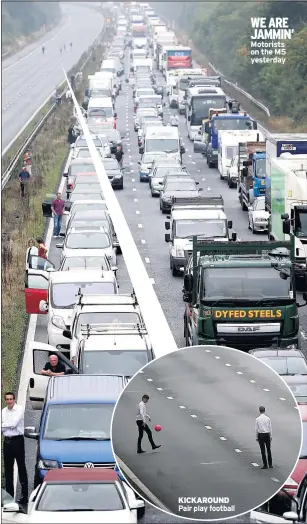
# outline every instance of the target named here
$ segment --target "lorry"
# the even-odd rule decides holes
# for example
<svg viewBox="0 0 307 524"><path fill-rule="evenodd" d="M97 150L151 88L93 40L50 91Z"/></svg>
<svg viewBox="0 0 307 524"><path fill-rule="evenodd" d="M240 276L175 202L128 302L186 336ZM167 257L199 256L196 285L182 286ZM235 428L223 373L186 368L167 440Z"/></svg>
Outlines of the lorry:
<svg viewBox="0 0 307 524"><path fill-rule="evenodd" d="M213 86L205 86L203 87L198 87L188 88L186 95L185 105L186 119L188 131L188 136L192 142L200 129L201 131L203 120L208 118L209 110L215 107L218 108L222 108L226 106L226 95L221 88Z"/></svg>
<svg viewBox="0 0 307 524"><path fill-rule="evenodd" d="M198 345L220 345L235 348L247 352L252 349L269 347L294 348L298 345L299 326L298 308L307 305L307 293L302 294L306 303L297 304L293 264L294 246L293 237L290 241L270 242L213 242L193 237L193 252L191 257L187 251L188 261L184 277L183 300L186 304L184 315L184 334L187 346Z"/></svg>
<svg viewBox="0 0 307 524"><path fill-rule="evenodd" d="M213 114L227 114L227 108L209 108L208 118L202 120L202 127L198 132L194 139L194 152L202 153L205 157L210 137L211 121ZM208 123L210 125L205 125Z"/></svg>
<svg viewBox="0 0 307 524"><path fill-rule="evenodd" d="M204 72L202 68L192 68L186 70L178 79L177 87L178 91L178 110L179 114L185 114L185 107L186 95L190 80L196 77L205 76L207 81L209 85L211 77L207 77L206 72Z"/></svg>
<svg viewBox="0 0 307 524"><path fill-rule="evenodd" d="M297 288L306 290L306 284L307 232L307 155L293 155L290 153L285 153L279 158L271 158L270 169L269 173L271 185L270 190L271 202L270 206L271 214L269 221L268 234L270 239L278 241L288 239L289 235L294 237L295 252L294 255L294 268Z"/></svg>
<svg viewBox="0 0 307 524"><path fill-rule="evenodd" d="M168 219L165 223L165 229L170 232L165 234L165 241L170 245L170 268L174 277L185 269L187 261L185 254L187 250L192 253L193 243L193 235L197 234L202 238L214 238L215 241L227 241L236 239L236 235L231 236L232 222L228 220L224 211L224 202L222 196L216 197L201 197L192 200L187 198L174 198L171 213L167 218Z"/></svg>
<svg viewBox="0 0 307 524"><path fill-rule="evenodd" d="M238 196L241 207L243 211L246 211L253 202L254 198L265 195L265 176L266 148L266 143L263 139L258 131L251 132L257 135L255 138L250 137L250 141L246 142L240 141L238 148Z"/></svg>
<svg viewBox="0 0 307 524"><path fill-rule="evenodd" d="M191 68L192 64L192 51L190 47L182 46L177 46L171 45L173 46L163 46L162 53L162 72L166 78L166 72L170 70L175 69Z"/></svg>
<svg viewBox="0 0 307 524"><path fill-rule="evenodd" d="M284 133L282 134L277 134L269 135L266 139L266 192L265 190L266 198L266 207L269 212L271 212L271 191L270 166L272 158L278 158L282 154L289 152L293 155L307 154L307 133Z"/></svg>
<svg viewBox="0 0 307 524"><path fill-rule="evenodd" d="M211 119L205 126L205 132L207 135L207 146L206 150L207 162L209 168L217 167L218 161L218 133L223 130L232 131L242 131L254 129L257 129L257 122L252 119L246 112L236 114L225 112L222 113L218 110L212 114Z"/></svg>
<svg viewBox="0 0 307 524"><path fill-rule="evenodd" d="M228 171L230 167L232 160L238 153L240 142L244 148L244 146L247 142L251 140L255 140L259 139L259 133L253 130L251 131L246 130L240 131L241 130L225 131L218 131L218 168L220 175L220 179L226 179L228 176ZM264 179L264 173L263 175L263 181Z"/></svg>

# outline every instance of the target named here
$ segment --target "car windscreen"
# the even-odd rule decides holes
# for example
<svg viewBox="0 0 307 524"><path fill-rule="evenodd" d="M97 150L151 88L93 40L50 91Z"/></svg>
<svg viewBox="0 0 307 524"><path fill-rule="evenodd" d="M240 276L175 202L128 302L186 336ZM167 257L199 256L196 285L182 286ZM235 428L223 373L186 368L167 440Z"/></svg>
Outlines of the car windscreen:
<svg viewBox="0 0 307 524"><path fill-rule="evenodd" d="M161 121L160 117L153 115L149 115L147 116L143 116L142 119L142 124L146 124L150 122L154 122L156 123L161 122Z"/></svg>
<svg viewBox="0 0 307 524"><path fill-rule="evenodd" d="M99 183L98 178L96 175L80 175L82 174L78 175L75 181L75 187L79 186L77 185L88 184L97 184Z"/></svg>
<svg viewBox="0 0 307 524"><path fill-rule="evenodd" d="M114 284L111 282L85 282L78 282L51 284L51 303L53 308L58 309L72 308L75 304L78 298L79 291L81 291L82 295L94 295L115 294Z"/></svg>
<svg viewBox="0 0 307 524"><path fill-rule="evenodd" d="M65 440L70 439L83 440L110 440L110 434L111 420L114 407L114 403L104 404L68 403L62 404L49 404L44 427L43 439L48 440Z"/></svg>
<svg viewBox="0 0 307 524"><path fill-rule="evenodd" d="M83 227L81 228L94 227L104 227L108 232L110 229L110 223L106 218L104 219L99 218L95 219L91 219L90 221L85 219L75 219L75 217L74 217L71 222L69 227L74 228L79 227L77 228Z"/></svg>
<svg viewBox="0 0 307 524"><path fill-rule="evenodd" d="M121 497L114 482L90 483L90 482L83 483L70 481L69 483L47 483L39 499L36 511L52 512L101 511L122 511L125 507Z"/></svg>
<svg viewBox="0 0 307 524"><path fill-rule="evenodd" d="M85 138L78 138L76 142L76 147L79 148L84 147L88 147L88 146L87 142ZM92 138L92 139L94 143L95 147L101 147L101 143L100 139L96 138Z"/></svg>
<svg viewBox="0 0 307 524"><path fill-rule="evenodd" d="M174 167L175 169L178 168L178 164L174 164L173 167L170 163L170 165L161 167L163 166L157 168L154 173L154 177L162 178L169 173L170 169L170 168Z"/></svg>
<svg viewBox="0 0 307 524"><path fill-rule="evenodd" d="M161 151L172 153L175 153L179 151L179 143L178 139L174 139L154 138L148 138L146 141L146 152Z"/></svg>
<svg viewBox="0 0 307 524"><path fill-rule="evenodd" d="M106 233L100 232L91 232L72 232L69 234L67 236L65 244L66 248L71 249L104 249L110 247L111 243L110 238Z"/></svg>
<svg viewBox="0 0 307 524"><path fill-rule="evenodd" d="M287 383L288 386L294 395L298 403L300 402L305 403L307 403L307 384L305 383L295 384Z"/></svg>
<svg viewBox="0 0 307 524"><path fill-rule="evenodd" d="M103 270L110 270L110 265L107 258L104 256L97 256L93 257L66 257L61 268L61 271L72 269L81 269L100 268Z"/></svg>
<svg viewBox="0 0 307 524"><path fill-rule="evenodd" d="M272 356L272 357L260 357L262 361L272 368L280 375L294 375L298 374L307 375L307 363L303 357L284 357L280 355L276 357Z"/></svg>
<svg viewBox="0 0 307 524"><path fill-rule="evenodd" d="M167 183L164 188L165 192L178 191L192 191L196 190L196 187L194 182L193 181L189 182L182 181L178 181L176 182L167 182Z"/></svg>
<svg viewBox="0 0 307 524"><path fill-rule="evenodd" d="M87 121L89 123L95 123L95 121L105 118L109 118L113 116L113 107L109 106L109 107L104 106L103 108L94 109L90 109L88 110Z"/></svg>
<svg viewBox="0 0 307 524"><path fill-rule="evenodd" d="M204 237L213 238L226 237L227 233L226 222L225 220L217 220L209 219L211 220L193 219L189 220L186 219L182 220L175 220L175 236L179 238L185 238L193 236L200 236Z"/></svg>
<svg viewBox="0 0 307 524"><path fill-rule="evenodd" d="M99 210L93 209L95 210L79 210L79 208L73 215L74 219L79 220L89 220L104 219L108 218L108 213L104 210Z"/></svg>
<svg viewBox="0 0 307 524"><path fill-rule="evenodd" d="M101 187L99 183L90 183L90 182L87 184L76 184L72 192L72 194L77 194L81 195L85 193L90 193L95 194L97 191L97 195L101 190Z"/></svg>
<svg viewBox="0 0 307 524"><path fill-rule="evenodd" d="M105 159L103 160L103 164L105 168L106 169L113 170L117 170L119 169L119 165L117 161L112 159Z"/></svg>
<svg viewBox="0 0 307 524"><path fill-rule="evenodd" d="M108 88L98 88L96 89L92 89L90 93L91 98L97 98L110 97L111 95L111 90Z"/></svg>
<svg viewBox="0 0 307 524"><path fill-rule="evenodd" d="M258 158L256 161L256 178L262 179L265 178L266 170L266 159L264 158Z"/></svg>
<svg viewBox="0 0 307 524"><path fill-rule="evenodd" d="M149 164L153 163L153 161L160 155L155 155L147 154L148 153L144 154L141 161L145 164ZM163 156L162 154L161 156Z"/></svg>
<svg viewBox="0 0 307 524"><path fill-rule="evenodd" d="M236 130L249 130L253 128L252 121L248 118L240 119L236 119L228 116L224 117L220 114L217 118L212 121L212 125L213 129L216 133L223 130L229 131Z"/></svg>
<svg viewBox="0 0 307 524"><path fill-rule="evenodd" d="M161 97L159 96L150 98L146 96L146 98L140 98L140 104L145 103L149 103L153 106L157 105L161 105L162 103Z"/></svg>
<svg viewBox="0 0 307 524"><path fill-rule="evenodd" d="M102 350L98 351L85 351L82 356L82 371L86 374L118 374L131 377L144 366L149 362L148 353L146 350L135 350L137 351L129 350Z"/></svg>
<svg viewBox="0 0 307 524"><path fill-rule="evenodd" d="M119 324L125 323L130 324L140 324L140 318L137 312L121 312L115 311L117 312L88 312L80 313L78 317L77 323L75 329L78 333L82 324L111 324L115 326Z"/></svg>
<svg viewBox="0 0 307 524"><path fill-rule="evenodd" d="M95 173L95 168L94 164L88 164L90 163L85 164L81 163L79 164L75 164L70 166L70 172L69 174L73 176L77 175L79 173Z"/></svg>
<svg viewBox="0 0 307 524"><path fill-rule="evenodd" d="M147 90L146 91L146 87L145 89L141 90L143 89L137 90L136 95L136 97L140 97L145 95L154 94L154 93L153 89L151 92Z"/></svg>
<svg viewBox="0 0 307 524"><path fill-rule="evenodd" d="M236 156L238 153L238 147L236 146L227 146L225 149L225 156L228 160L232 160L234 156Z"/></svg>

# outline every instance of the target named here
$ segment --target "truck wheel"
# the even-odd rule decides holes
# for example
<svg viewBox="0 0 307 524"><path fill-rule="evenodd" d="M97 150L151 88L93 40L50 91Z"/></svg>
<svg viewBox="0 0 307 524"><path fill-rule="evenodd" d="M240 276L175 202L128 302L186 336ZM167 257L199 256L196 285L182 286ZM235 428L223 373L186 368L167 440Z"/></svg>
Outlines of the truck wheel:
<svg viewBox="0 0 307 524"><path fill-rule="evenodd" d="M137 510L137 519L139 520L143 518L145 514L145 507L143 507L138 509Z"/></svg>
<svg viewBox="0 0 307 524"><path fill-rule="evenodd" d="M209 168L213 168L213 164L211 160L210 161L210 157L207 156L207 164Z"/></svg>

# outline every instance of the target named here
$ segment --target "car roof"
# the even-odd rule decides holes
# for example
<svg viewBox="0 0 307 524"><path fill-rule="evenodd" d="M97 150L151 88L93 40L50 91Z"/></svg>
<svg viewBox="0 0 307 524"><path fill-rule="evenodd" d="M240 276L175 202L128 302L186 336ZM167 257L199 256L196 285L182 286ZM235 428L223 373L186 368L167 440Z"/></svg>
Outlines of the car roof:
<svg viewBox="0 0 307 524"><path fill-rule="evenodd" d="M93 165L94 170L95 170L94 163L92 159L90 158L83 158L79 157L81 158L72 159L70 163L70 167L72 165L78 165L82 164L87 165Z"/></svg>
<svg viewBox="0 0 307 524"><path fill-rule="evenodd" d="M113 271L104 271L101 269L86 269L80 268L79 270L71 272L69 271L61 271L49 272L51 284L72 283L76 283L83 282L81 283L107 282L111 280L105 277L113 274L113 278L114 280L114 275Z"/></svg>
<svg viewBox="0 0 307 524"><path fill-rule="evenodd" d="M105 403L116 403L117 400L127 381L123 375L96 375L75 374L55 377L51 377L48 384L48 392L47 396L48 400L51 404L80 404L94 403L98 404Z"/></svg>
<svg viewBox="0 0 307 524"><path fill-rule="evenodd" d="M182 208L172 209L172 219L175 220L196 220L225 219L226 217L225 213L219 209L195 209L197 208L190 209L187 204L187 208Z"/></svg>
<svg viewBox="0 0 307 524"><path fill-rule="evenodd" d="M108 234L108 231L102 226L95 226L91 227L89 226L84 227L80 227L76 226L78 227L71 227L69 231L69 234L74 233L72 234L79 233L103 233Z"/></svg>
<svg viewBox="0 0 307 524"><path fill-rule="evenodd" d="M85 305L91 304L92 305L100 305L105 306L103 305L126 306L139 306L135 302L135 298L131 295L120 294L114 295L104 295L82 295L82 304ZM138 313L138 309L134 309Z"/></svg>
<svg viewBox="0 0 307 524"><path fill-rule="evenodd" d="M83 482L87 483L93 481L106 481L115 482L119 480L117 474L114 469L100 468L60 468L52 470L48 470L44 478L44 483L63 482L67 483L76 481Z"/></svg>

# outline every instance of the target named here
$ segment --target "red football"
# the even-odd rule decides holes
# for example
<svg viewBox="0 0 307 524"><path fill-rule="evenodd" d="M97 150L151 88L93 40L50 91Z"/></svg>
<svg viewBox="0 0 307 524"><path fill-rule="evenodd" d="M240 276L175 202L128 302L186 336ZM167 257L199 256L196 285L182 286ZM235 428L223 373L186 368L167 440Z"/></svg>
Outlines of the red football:
<svg viewBox="0 0 307 524"><path fill-rule="evenodd" d="M162 430L162 426L158 424L154 426L155 431L159 431L158 432Z"/></svg>

